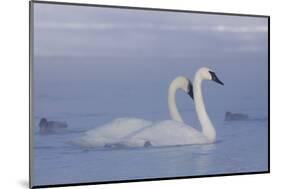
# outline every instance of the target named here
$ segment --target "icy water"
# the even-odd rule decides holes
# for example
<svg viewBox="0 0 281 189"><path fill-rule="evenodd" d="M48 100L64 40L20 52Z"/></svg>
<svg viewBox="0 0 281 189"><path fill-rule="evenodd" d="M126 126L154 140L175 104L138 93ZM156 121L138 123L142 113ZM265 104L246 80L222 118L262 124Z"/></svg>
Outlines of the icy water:
<svg viewBox="0 0 281 189"><path fill-rule="evenodd" d="M137 64L133 66L125 63L124 70L111 70L113 77L105 78L103 74L109 65L101 64L93 69L91 64L75 64L74 60L67 63L69 69L58 71L60 67L66 66L59 60L51 60L57 64L44 64L44 60L40 60L41 65L35 65L35 75L34 102L33 185L40 185L108 181L135 179L172 177L264 171L268 170L268 131L267 98L267 77L257 70L251 70L252 78L247 78L247 73L250 69L251 63L242 62L245 70L240 69L241 64L232 64L227 66L223 64L214 64L218 77L225 82L225 86L220 86L212 82L203 82L203 89L207 110L215 126L217 133L217 142L213 144L165 147L135 148L122 148L112 149L108 148L94 149L88 149L72 145L72 141L83 135L85 131L95 128L120 117L135 117L153 121L158 121L170 119L167 106L167 90L170 81L177 75L185 75L192 78L194 73L200 65L193 67L189 64L176 63L172 66L161 63L162 67L166 68L165 74L156 74L159 63L147 65ZM193 103L189 96L179 91L177 97L178 106L185 121L196 129L200 128L195 112ZM66 121L69 125L67 133L48 135L40 135L38 124L42 116L50 120ZM247 121L225 122L224 117L226 111L245 113L251 118ZM262 80L256 83L257 76ZM48 77L47 73L51 73L53 77ZM224 72L225 68L232 70ZM239 78L235 75L239 71ZM142 77L143 73L146 73L146 77ZM84 74L75 74L77 71ZM134 74L130 73L130 69Z"/></svg>

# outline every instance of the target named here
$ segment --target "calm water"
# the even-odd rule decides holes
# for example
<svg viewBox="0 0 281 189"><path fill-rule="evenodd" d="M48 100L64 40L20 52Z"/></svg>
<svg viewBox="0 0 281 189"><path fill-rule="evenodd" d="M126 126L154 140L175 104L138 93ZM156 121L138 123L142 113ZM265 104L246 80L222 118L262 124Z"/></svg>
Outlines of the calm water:
<svg viewBox="0 0 281 189"><path fill-rule="evenodd" d="M167 104L167 89L172 79L179 75L187 76L192 79L196 70L204 65L205 61L199 62L191 59L190 63L180 60L154 62L150 64L144 64L140 61L130 62L110 62L91 63L93 60L86 60L46 59L35 59L34 70L34 138L33 149L34 155L33 178L33 185L40 185L120 180L201 175L244 172L266 171L268 160L267 82L267 65L264 59L242 59L238 61L229 61L226 65L224 60L209 60L208 65L214 69L219 77L226 85L221 86L209 81L203 82L203 91L207 110L217 130L217 142L213 144L154 148L114 149L86 149L72 145L71 141L82 136L84 132L109 122L115 118L124 117L135 117L153 121L160 121L170 119ZM192 99L182 92L177 92L177 104L186 123L200 130ZM38 123L43 116L50 120L66 121L69 125L68 132L63 134L43 136L38 134ZM224 122L225 111L229 111L248 114L251 121ZM253 67L254 63L259 63L259 67ZM119 69L108 69L117 65ZM160 73L159 67L163 69Z"/></svg>
<svg viewBox="0 0 281 189"><path fill-rule="evenodd" d="M218 138L216 144L181 146L154 148L112 149L84 149L70 144L69 142L83 134L83 131L89 129L85 126L78 129L76 125L79 122L84 123L88 122L95 123L96 117L85 117L81 116L69 120L69 132L64 134L51 135L45 136L39 135L37 130L35 134L35 139L34 152L35 156L34 167L34 185L54 184L107 181L130 179L136 179L166 177L188 176L227 173L248 172L263 171L267 170L267 152L268 148L267 139L268 134L267 123L267 119L232 122L223 122L223 116L217 115L216 126ZM108 117L104 115L98 119L105 119ZM162 116L159 112L158 116Z"/></svg>

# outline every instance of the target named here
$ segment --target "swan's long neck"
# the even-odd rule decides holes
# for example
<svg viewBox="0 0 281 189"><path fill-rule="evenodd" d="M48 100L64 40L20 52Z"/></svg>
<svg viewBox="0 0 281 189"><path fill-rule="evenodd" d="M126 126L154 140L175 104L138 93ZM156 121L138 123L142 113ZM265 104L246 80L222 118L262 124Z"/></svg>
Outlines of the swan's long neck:
<svg viewBox="0 0 281 189"><path fill-rule="evenodd" d="M199 121L202 127L202 131L203 133L207 138L210 142L214 142L216 139L216 132L212 123L208 115L206 110L202 93L202 82L203 80L201 76L200 72L197 72L195 76L194 83L194 90L193 88L194 97L195 107Z"/></svg>
<svg viewBox="0 0 281 189"><path fill-rule="evenodd" d="M173 81L170 85L169 87L168 94L168 103L170 115L172 119L172 120L184 123L184 122L177 108L176 101L176 92L178 88L179 87L175 84L177 83Z"/></svg>

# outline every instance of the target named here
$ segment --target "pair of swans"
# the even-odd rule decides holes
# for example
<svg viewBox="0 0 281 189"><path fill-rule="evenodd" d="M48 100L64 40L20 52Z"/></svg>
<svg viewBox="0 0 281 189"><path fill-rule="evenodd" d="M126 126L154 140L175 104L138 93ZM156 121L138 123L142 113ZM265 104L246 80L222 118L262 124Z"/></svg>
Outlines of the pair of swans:
<svg viewBox="0 0 281 189"><path fill-rule="evenodd" d="M194 79L194 87L192 87L192 83L188 78L180 76L174 79L169 86L168 97L168 104L170 115L172 119L155 123L146 120L135 118L118 118L107 124L86 132L76 143L85 147L113 147L117 146L136 147L159 146L190 145L188 144L201 144L214 143L216 139L216 131L207 113L204 103L202 92L202 80L211 80L223 85L214 72L210 68L202 67L196 73ZM182 90L189 95L194 100L196 112L200 123L202 127L202 131L199 131L190 126L185 124L176 106L176 94L177 90Z"/></svg>

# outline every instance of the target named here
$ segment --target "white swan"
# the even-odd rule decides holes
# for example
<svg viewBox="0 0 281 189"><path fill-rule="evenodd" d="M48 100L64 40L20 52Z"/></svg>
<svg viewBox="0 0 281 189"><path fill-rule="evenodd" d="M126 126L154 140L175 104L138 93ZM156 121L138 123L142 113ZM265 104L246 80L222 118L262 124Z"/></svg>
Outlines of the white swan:
<svg viewBox="0 0 281 189"><path fill-rule="evenodd" d="M122 145L121 141L123 141L130 136L134 135L134 134L139 132L152 125L152 122L146 120L135 118L118 118L109 123L88 131L81 137L77 140L73 141L73 143L85 147L112 147ZM168 96L168 104L170 115L172 119L179 122L183 122L183 121L177 109L176 104L176 90L180 89L187 93L193 99L193 94L192 85L189 79L183 76L179 76L172 81L169 87Z"/></svg>
<svg viewBox="0 0 281 189"><path fill-rule="evenodd" d="M123 145L130 147L139 147L151 145L154 146L172 146L177 145L200 144L213 143L216 139L216 132L214 127L209 117L205 108L202 92L201 85L203 80L212 80L223 85L223 84L217 77L215 73L208 68L203 67L198 70L195 75L193 92L194 97L195 109L197 113L200 123L202 127L202 132L199 131L183 123L182 119L180 119L180 115L178 113L178 119L175 119L176 121L169 120L160 122L145 129L128 137L123 141ZM174 106L173 112L177 112L176 106ZM170 100L169 103L170 106Z"/></svg>

